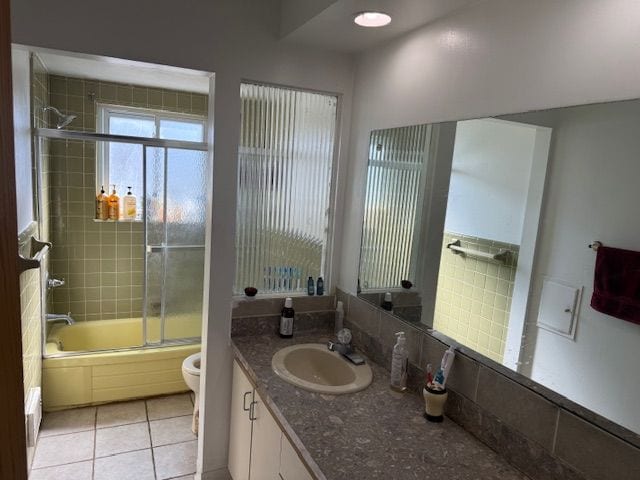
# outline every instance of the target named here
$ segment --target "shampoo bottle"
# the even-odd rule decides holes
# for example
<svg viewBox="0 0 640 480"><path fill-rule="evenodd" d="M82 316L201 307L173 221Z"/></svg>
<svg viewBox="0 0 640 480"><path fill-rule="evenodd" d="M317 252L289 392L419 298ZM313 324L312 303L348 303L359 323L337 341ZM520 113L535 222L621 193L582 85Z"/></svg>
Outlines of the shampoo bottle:
<svg viewBox="0 0 640 480"><path fill-rule="evenodd" d="M279 333L280 337L285 338L291 338L293 334L294 317L295 313L292 307L292 298L286 297L284 307L282 311L281 316L279 328Z"/></svg>
<svg viewBox="0 0 640 480"><path fill-rule="evenodd" d="M120 199L116 192L116 186L114 183L111 195L108 198L108 218L111 220L119 220L120 214Z"/></svg>
<svg viewBox="0 0 640 480"><path fill-rule="evenodd" d="M318 296L320 296L324 294L324 282L322 277L318 277L316 284L316 292Z"/></svg>
<svg viewBox="0 0 640 480"><path fill-rule="evenodd" d="M312 276L310 276L308 277L307 288L307 292L309 296L313 296L315 294L315 290L314 281Z"/></svg>
<svg viewBox="0 0 640 480"><path fill-rule="evenodd" d="M136 201L136 197L132 193L131 188L129 185L127 195L123 199L123 219L128 220L135 220L137 212Z"/></svg>
<svg viewBox="0 0 640 480"><path fill-rule="evenodd" d="M392 389L396 391L402 392L406 390L407 380L408 356L408 351L406 345L405 332L399 332L395 334L398 337L392 353L392 360L390 380Z"/></svg>
<svg viewBox="0 0 640 480"><path fill-rule="evenodd" d="M96 197L96 206L95 219L100 220L107 220L109 217L109 210L108 197L105 193L103 185L101 187L100 193Z"/></svg>

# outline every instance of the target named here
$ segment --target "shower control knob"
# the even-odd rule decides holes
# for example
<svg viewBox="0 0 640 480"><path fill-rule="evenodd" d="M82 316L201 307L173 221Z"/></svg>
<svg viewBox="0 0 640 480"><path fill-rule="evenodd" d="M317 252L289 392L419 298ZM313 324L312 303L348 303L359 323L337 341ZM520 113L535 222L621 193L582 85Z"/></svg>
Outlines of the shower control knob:
<svg viewBox="0 0 640 480"><path fill-rule="evenodd" d="M50 278L47 280L47 284L48 288L56 288L65 285L65 281L62 279Z"/></svg>

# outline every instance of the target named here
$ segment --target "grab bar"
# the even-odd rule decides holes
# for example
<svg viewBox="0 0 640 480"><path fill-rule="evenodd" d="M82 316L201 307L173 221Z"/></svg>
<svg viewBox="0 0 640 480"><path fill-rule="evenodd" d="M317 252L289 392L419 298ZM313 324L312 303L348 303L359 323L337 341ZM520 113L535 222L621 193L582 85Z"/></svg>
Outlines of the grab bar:
<svg viewBox="0 0 640 480"><path fill-rule="evenodd" d="M52 246L51 242L43 242L38 240L34 237L31 237L30 245L32 254L31 258L26 258L19 254L18 256L20 273L30 269L39 268L42 260ZM34 250L38 251L34 254L33 255Z"/></svg>
<svg viewBox="0 0 640 480"><path fill-rule="evenodd" d="M494 254L471 249L463 247L461 247L461 243L459 239L453 239L452 243L447 244L447 248L448 248L455 254L463 254L490 261L493 261L502 263L506 263L511 253L511 250L502 250L499 252Z"/></svg>
<svg viewBox="0 0 640 480"><path fill-rule="evenodd" d="M161 252L165 250L192 250L203 249L206 247L203 245L146 245L146 253L156 253Z"/></svg>

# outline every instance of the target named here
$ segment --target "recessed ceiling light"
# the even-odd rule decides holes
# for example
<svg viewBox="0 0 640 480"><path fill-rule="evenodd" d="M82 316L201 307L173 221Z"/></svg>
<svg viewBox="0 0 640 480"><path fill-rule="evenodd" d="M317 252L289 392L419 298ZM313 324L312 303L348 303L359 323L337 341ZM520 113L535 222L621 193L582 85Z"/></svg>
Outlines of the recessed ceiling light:
<svg viewBox="0 0 640 480"><path fill-rule="evenodd" d="M391 21L391 16L382 12L368 11L357 13L353 21L358 25L364 27L380 27L388 25Z"/></svg>

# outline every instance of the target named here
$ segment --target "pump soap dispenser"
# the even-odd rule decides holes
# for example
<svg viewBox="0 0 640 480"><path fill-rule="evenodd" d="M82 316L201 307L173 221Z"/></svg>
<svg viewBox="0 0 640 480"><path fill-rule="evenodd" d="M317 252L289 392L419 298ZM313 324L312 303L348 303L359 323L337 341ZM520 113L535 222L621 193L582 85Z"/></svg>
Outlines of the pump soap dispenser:
<svg viewBox="0 0 640 480"><path fill-rule="evenodd" d="M406 338L404 332L399 332L395 334L397 337L397 342L393 348L390 380L392 389L403 393L407 387L408 352L406 345Z"/></svg>

